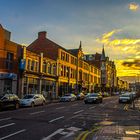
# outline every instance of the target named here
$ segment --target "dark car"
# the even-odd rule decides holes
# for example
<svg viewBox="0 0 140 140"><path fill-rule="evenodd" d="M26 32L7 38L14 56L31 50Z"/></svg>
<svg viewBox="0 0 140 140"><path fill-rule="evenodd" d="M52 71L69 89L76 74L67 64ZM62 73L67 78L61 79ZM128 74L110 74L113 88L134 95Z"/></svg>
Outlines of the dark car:
<svg viewBox="0 0 140 140"><path fill-rule="evenodd" d="M132 103L133 99L133 95L130 93L126 93L119 96L119 103Z"/></svg>
<svg viewBox="0 0 140 140"><path fill-rule="evenodd" d="M19 99L17 95L13 94L3 94L5 95L0 95L0 110L8 108L12 108L17 109L19 108Z"/></svg>
<svg viewBox="0 0 140 140"><path fill-rule="evenodd" d="M90 103L102 103L102 95L98 93L92 93L88 95L87 95L84 100L85 104Z"/></svg>

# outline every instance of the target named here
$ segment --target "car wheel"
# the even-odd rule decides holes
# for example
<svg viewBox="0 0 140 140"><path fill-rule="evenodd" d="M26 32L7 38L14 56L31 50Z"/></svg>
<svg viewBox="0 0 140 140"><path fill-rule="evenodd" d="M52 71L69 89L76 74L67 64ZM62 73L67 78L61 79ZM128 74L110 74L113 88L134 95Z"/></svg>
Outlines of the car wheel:
<svg viewBox="0 0 140 140"><path fill-rule="evenodd" d="M44 106L46 104L44 100L42 104Z"/></svg>
<svg viewBox="0 0 140 140"><path fill-rule="evenodd" d="M103 102L101 98L100 103L102 103Z"/></svg>
<svg viewBox="0 0 140 140"><path fill-rule="evenodd" d="M19 103L16 103L15 105L15 109L19 109Z"/></svg>
<svg viewBox="0 0 140 140"><path fill-rule="evenodd" d="M34 107L35 105L33 101L31 104L31 107Z"/></svg>

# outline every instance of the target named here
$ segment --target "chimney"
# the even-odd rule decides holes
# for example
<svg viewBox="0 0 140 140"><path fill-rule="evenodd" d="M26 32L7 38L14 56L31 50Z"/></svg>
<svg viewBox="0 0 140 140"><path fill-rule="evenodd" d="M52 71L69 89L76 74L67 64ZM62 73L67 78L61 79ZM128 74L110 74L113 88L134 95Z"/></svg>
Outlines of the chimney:
<svg viewBox="0 0 140 140"><path fill-rule="evenodd" d="M46 31L42 31L38 33L38 39L45 39L46 37L47 32Z"/></svg>

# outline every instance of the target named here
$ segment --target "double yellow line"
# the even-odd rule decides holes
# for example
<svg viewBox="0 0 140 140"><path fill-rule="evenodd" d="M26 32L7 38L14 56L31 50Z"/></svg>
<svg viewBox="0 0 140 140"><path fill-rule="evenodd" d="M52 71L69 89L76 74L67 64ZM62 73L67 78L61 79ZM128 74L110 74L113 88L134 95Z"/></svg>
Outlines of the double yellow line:
<svg viewBox="0 0 140 140"><path fill-rule="evenodd" d="M97 127L95 128L90 131L86 130L88 131L84 131L78 135L79 136L74 139L76 140L86 140L87 136L93 133L101 128L102 127Z"/></svg>

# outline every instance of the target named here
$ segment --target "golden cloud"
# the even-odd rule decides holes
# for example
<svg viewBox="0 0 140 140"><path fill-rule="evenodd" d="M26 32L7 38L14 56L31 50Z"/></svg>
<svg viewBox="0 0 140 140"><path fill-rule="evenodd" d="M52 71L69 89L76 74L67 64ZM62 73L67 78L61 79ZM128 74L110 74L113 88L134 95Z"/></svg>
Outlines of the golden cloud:
<svg viewBox="0 0 140 140"><path fill-rule="evenodd" d="M133 2L134 3L130 3L129 6L129 10L133 11L137 11L139 7L139 5Z"/></svg>
<svg viewBox="0 0 140 140"><path fill-rule="evenodd" d="M117 74L119 76L132 76L136 75L136 73L140 71L140 38L133 39L127 38L120 38L123 34L122 35L118 34L117 33L121 32L123 33L122 30L114 30L112 31L104 34L99 38L95 40L105 45L108 54L109 52L112 58L112 56L116 59L118 59L114 62L116 62ZM114 38L117 37L120 35L120 37L118 38ZM117 36L115 35L117 34ZM115 54L115 58L114 56Z"/></svg>
<svg viewBox="0 0 140 140"><path fill-rule="evenodd" d="M133 60L131 59L126 61L125 59L123 60L116 60L115 62L117 70L117 76L134 76L138 74L136 73L140 73L140 60Z"/></svg>

